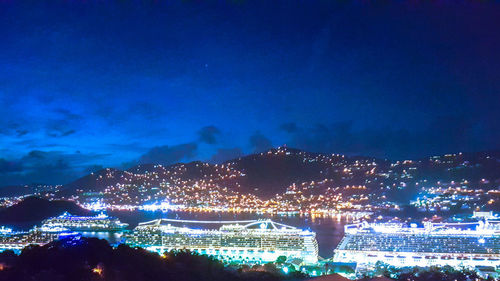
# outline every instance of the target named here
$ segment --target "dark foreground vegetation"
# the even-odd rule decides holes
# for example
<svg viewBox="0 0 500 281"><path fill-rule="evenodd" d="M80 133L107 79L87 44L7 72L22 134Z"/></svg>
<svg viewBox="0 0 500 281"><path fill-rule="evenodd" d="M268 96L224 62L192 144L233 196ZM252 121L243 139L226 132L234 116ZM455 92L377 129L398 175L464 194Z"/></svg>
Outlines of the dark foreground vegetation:
<svg viewBox="0 0 500 281"><path fill-rule="evenodd" d="M256 268L236 268L226 267L220 262L211 258L181 251L169 253L163 256L141 249L131 248L125 245L121 245L115 248L111 247L107 241L94 238L83 238L79 239L66 239L54 242L44 246L31 246L24 249L19 256L8 250L0 254L0 281L24 280L49 281L111 280L122 281L152 281L169 280L190 281L213 280L250 281L254 280L271 281L304 279L305 276L297 272L286 275L281 273L272 264Z"/></svg>
<svg viewBox="0 0 500 281"><path fill-rule="evenodd" d="M381 275L394 280L401 281L425 281L429 280L436 281L479 281L494 280L493 276L497 275L494 268L491 268L492 272L484 272L480 274L476 271L467 269L457 270L449 266L439 267L410 267L396 268L388 266L380 265L371 275Z"/></svg>
<svg viewBox="0 0 500 281"><path fill-rule="evenodd" d="M185 251L167 253L162 256L139 248L132 248L122 244L115 248L111 247L106 240L94 238L77 238L64 239L42 246L30 246L26 248L18 255L9 250L0 253L0 281L67 281L158 281L167 280L178 281L282 281L305 280L309 277L292 269L289 273L285 274L272 263L253 266L226 266L217 260ZM379 276L386 276L385 280L418 281L432 280L449 281L463 281L484 280L484 276L479 276L476 272L468 271L457 271L450 268L411 268L395 269L390 267L380 266L374 273ZM336 274L320 277L318 281L323 280L348 280ZM367 277L362 280L369 280L374 277Z"/></svg>

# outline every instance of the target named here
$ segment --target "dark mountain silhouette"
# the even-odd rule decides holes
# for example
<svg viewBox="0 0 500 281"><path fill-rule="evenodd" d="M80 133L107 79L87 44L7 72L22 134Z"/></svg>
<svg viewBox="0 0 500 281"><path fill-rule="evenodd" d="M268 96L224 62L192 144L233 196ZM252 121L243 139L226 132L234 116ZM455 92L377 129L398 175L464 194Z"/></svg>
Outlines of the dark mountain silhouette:
<svg viewBox="0 0 500 281"><path fill-rule="evenodd" d="M319 181L327 178L337 180L339 184L344 182L352 184L362 184L363 180L359 181L355 180L351 181L342 179L340 172L340 167L344 164L351 163L357 159L364 161L374 161L374 158L362 157L351 158L339 155L330 155L306 152L295 149L283 147L258 154L254 154L234 160L226 162L245 174L239 182L241 186L242 191L253 193L261 197L268 198L278 193L282 193L293 183L298 183L314 181Z"/></svg>
<svg viewBox="0 0 500 281"><path fill-rule="evenodd" d="M76 189L80 188L81 189L95 190L109 185L113 185L117 183L117 179L123 178L126 173L127 172L112 168L105 168L80 178L68 184L64 185L63 191L69 191L69 194Z"/></svg>
<svg viewBox="0 0 500 281"><path fill-rule="evenodd" d="M272 149L265 153L255 154L229 161L222 164L211 164L198 161L187 163L183 163L166 166L151 164L140 164L125 171L109 168L92 173L64 186L61 195L71 195L75 190L96 191L118 184L129 184L157 186L162 182L168 182L175 185L178 181L194 182L200 180L208 180L244 193L252 193L264 199L285 191L287 187L293 183L322 180L326 178L337 180L341 183L350 184L363 184L364 178L343 180L340 168L343 164L359 161L375 161L375 158L361 157L350 158L339 155L327 155L304 152L296 149L284 148ZM148 177L141 177L136 175L151 175ZM380 164L385 162L379 159Z"/></svg>
<svg viewBox="0 0 500 281"><path fill-rule="evenodd" d="M40 221L46 218L60 215L66 211L72 214L79 215L88 215L90 212L80 207L73 202L58 200L51 201L36 197L29 197L10 207L0 210L0 224L17 223L23 222Z"/></svg>
<svg viewBox="0 0 500 281"><path fill-rule="evenodd" d="M382 186L398 186L401 181L408 182L422 180L440 180L446 182L467 180L477 182L484 178L490 179L490 185L480 184L481 188L492 189L500 183L500 152L459 153L406 161L391 161L369 157L355 156L351 157L335 154L312 153L285 147L280 147L262 153L245 156L216 165L198 161L167 166L152 164L141 164L124 171L111 168L102 169L63 186L59 195L68 196L72 195L78 190L89 192L99 192L107 187L123 184L154 187L167 183L173 185L190 185L205 181L236 190L243 193L252 193L265 199L284 192L290 185L321 181L328 178L330 186L364 185L368 187L367 192L376 192Z"/></svg>

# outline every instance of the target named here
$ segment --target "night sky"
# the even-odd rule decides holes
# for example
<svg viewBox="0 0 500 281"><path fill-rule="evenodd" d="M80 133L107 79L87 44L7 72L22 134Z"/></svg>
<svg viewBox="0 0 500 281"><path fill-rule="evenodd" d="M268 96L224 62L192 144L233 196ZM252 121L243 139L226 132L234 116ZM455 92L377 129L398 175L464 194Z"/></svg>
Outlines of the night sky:
<svg viewBox="0 0 500 281"><path fill-rule="evenodd" d="M422 4L417 1L155 1L3 1L0 5L0 185L32 183L65 183L89 172L104 167L126 168L138 163L158 163L167 164L197 160L218 162L285 144L308 151L373 156L392 159L415 158L460 151L478 151L500 149L500 4L489 1L434 1Z"/></svg>

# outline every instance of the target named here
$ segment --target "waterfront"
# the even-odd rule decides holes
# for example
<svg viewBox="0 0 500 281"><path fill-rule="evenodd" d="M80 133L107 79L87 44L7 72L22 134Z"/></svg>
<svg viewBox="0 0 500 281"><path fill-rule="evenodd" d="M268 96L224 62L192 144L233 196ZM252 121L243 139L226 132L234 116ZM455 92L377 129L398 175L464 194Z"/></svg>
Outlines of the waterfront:
<svg viewBox="0 0 500 281"><path fill-rule="evenodd" d="M209 221L232 220L250 220L267 218L280 223L303 229L309 229L315 232L319 247L319 256L323 258L329 258L333 256L333 251L341 240L344 234L344 224L353 222L353 218L332 216L328 217L302 216L297 215L287 216L283 216L261 215L253 213L231 213L227 212L223 213L207 212L167 212L155 211L157 212L133 210L135 211L111 211L105 212L110 216L117 217L121 221L129 224L128 230L135 228L138 223L161 218L192 220L205 220ZM112 244L119 244L121 241L122 232L91 232L85 231L81 234L86 237L95 237L108 240ZM15 224L5 225L16 230L28 230L36 225L40 226L42 221L34 221ZM208 224L198 225L191 223L188 226L214 229L220 227L220 224Z"/></svg>
<svg viewBox="0 0 500 281"><path fill-rule="evenodd" d="M303 229L309 229L316 232L316 236L319 246L319 255L324 258L329 258L333 256L333 251L344 235L344 225L353 221L349 218L325 217L295 216L275 216L240 213L207 213L173 212L166 212L126 211L112 211L107 213L111 216L118 217L121 221L129 224L129 229L133 229L138 223L161 218L193 220L208 220L212 221L227 220L247 220L268 218L274 221ZM96 237L106 239L112 243L119 243L122 235L118 232L114 233L84 232L83 235L89 237ZM221 224L204 224L202 228L218 228ZM188 225L196 227L196 224L191 223Z"/></svg>

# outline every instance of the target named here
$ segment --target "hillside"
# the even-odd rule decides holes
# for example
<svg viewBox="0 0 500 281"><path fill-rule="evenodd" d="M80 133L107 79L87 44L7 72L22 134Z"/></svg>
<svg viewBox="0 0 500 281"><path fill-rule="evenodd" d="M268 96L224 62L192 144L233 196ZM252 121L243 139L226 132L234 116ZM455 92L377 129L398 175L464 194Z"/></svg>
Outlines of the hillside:
<svg viewBox="0 0 500 281"><path fill-rule="evenodd" d="M356 170L353 175L346 177L343 173L344 166L359 163L370 163L376 160L372 158L350 158L339 155L326 155L304 152L299 150L287 148L277 148L264 153L254 154L217 165L197 161L184 164L177 164L169 166L164 166L152 164L140 165L131 168L125 171L109 168L92 173L64 186L61 194L70 195L77 190L92 192L98 192L115 185L158 186L162 184L181 185L195 184L201 181L207 181L245 193L252 193L262 198L268 198L286 191L287 187L294 183L298 183L331 179L335 180L339 185L350 184L362 184L365 178L357 176L366 173L367 166Z"/></svg>
<svg viewBox="0 0 500 281"><path fill-rule="evenodd" d="M91 212L81 208L73 202L58 200L51 201L36 197L29 197L10 207L0 210L0 224L6 224L14 222L17 223L25 222L40 221L46 218L60 215L65 212L77 215L86 215Z"/></svg>
<svg viewBox="0 0 500 281"><path fill-rule="evenodd" d="M185 164L181 163L169 166L150 164L135 166L125 171L109 168L95 172L63 186L61 195L70 196L77 192L101 192L112 189L117 186L126 187L131 196L147 195L150 188L172 186L184 187L205 185L209 188L227 188L236 192L255 195L263 199L268 199L278 194L282 194L292 185L311 185L319 192L328 188L363 185L367 187L366 193L377 191L382 186L394 187L430 181L453 182L465 182L475 188L491 189L497 188L500 183L500 163L498 153L464 153L435 156L423 159L399 161L390 161L367 157L348 157L343 155L311 153L285 147L281 147L262 153L249 155L217 165L197 161ZM327 184L316 184L327 179Z"/></svg>
<svg viewBox="0 0 500 281"><path fill-rule="evenodd" d="M357 161L360 163L369 163L377 160L372 158L362 157L351 158L341 155L330 155L306 152L295 149L283 147L283 148L273 149L267 152L258 154L254 154L231 161L225 163L242 172L245 176L239 179L242 191L253 193L264 198L268 198L276 194L280 194L286 191L286 188L294 183L300 183L330 179L335 181L338 185L357 184L364 184L364 178L358 176L365 173L367 167L362 168L356 172L352 177L344 177L343 172L344 166L353 164Z"/></svg>

